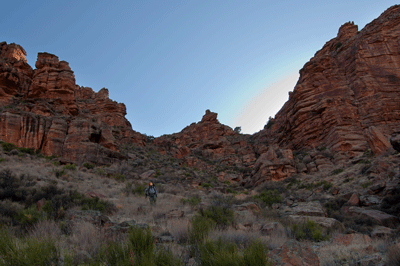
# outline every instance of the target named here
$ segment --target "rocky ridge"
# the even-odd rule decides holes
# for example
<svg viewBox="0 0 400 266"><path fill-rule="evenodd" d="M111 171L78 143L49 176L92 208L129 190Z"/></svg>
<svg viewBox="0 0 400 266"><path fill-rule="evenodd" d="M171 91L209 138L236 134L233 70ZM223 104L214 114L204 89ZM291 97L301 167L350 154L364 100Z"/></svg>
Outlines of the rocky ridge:
<svg viewBox="0 0 400 266"><path fill-rule="evenodd" d="M132 130L131 126L125 118L126 107L109 99L107 88L96 93L92 89L76 85L74 75L67 62L59 60L57 56L46 53L39 53L35 71L27 64L23 48L15 44L1 43L0 77L0 101L3 106L0 116L0 140L24 147L34 147L46 155L56 154L66 160L79 163L90 162L104 164L127 159L135 161L138 157L129 145L142 146L157 150L163 155L173 157L179 165L202 169L220 180L247 186L258 186L270 180L277 181L293 176L319 172L324 173L349 164L350 160L360 158L371 150L376 156L392 150L389 138L400 130L398 121L400 117L398 93L400 82L398 38L400 19L399 6L393 6L361 30L352 22L342 24L336 37L326 43L300 71L300 78L289 99L275 117L259 132L253 135L240 134L218 121L217 114L207 110L201 121L192 124L176 134L162 136L153 140Z"/></svg>
<svg viewBox="0 0 400 266"><path fill-rule="evenodd" d="M144 145L146 139L143 135L132 130L130 123L125 119L126 109L124 104L113 101L108 97L108 90L104 88L96 93L90 88L76 85L74 74L66 61L60 61L57 56L47 53L39 53L34 71L28 64L25 57L26 53L21 46L2 42L0 46L0 101L2 105L0 116L0 139L5 142L9 142L22 147L32 147L39 150L45 155L57 155L68 161L79 162L91 162L103 164L127 158L119 152L121 146L127 143L134 143L138 145Z"/></svg>
<svg viewBox="0 0 400 266"><path fill-rule="evenodd" d="M400 85L400 52L399 48L400 18L400 6L396 5L388 9L378 18L368 24L360 31L352 21L341 26L337 36L328 42L304 66L300 71L300 77L293 91L289 95L289 99L276 115L272 126L261 131L258 135L268 135L273 143L296 150L313 147L324 146L332 150L335 162L343 162L351 158L359 156L369 149L376 155L383 154L390 146L389 139L392 134L400 131L399 123L400 113L399 95Z"/></svg>

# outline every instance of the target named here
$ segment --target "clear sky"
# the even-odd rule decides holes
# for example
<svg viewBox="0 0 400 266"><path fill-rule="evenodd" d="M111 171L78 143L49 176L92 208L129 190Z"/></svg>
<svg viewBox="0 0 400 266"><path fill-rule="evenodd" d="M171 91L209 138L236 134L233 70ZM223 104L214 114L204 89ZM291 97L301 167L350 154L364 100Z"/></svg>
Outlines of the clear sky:
<svg viewBox="0 0 400 266"><path fill-rule="evenodd" d="M217 112L219 121L232 127L241 126L243 133L253 133L262 129L270 116L274 116L288 98L288 94L297 82L299 70L325 43L336 36L340 25L353 20L361 29L397 1L385 0L354 0L320 1L198 0L177 1L161 0L119 0L21 1L15 0L2 2L0 41L13 42L21 45L27 52L28 62L33 68L38 52L49 52L68 62L75 73L77 85L92 87L96 92L105 87L109 89L111 99L127 105L127 118L131 123L134 130L153 136L178 132L191 123L200 121L206 109Z"/></svg>

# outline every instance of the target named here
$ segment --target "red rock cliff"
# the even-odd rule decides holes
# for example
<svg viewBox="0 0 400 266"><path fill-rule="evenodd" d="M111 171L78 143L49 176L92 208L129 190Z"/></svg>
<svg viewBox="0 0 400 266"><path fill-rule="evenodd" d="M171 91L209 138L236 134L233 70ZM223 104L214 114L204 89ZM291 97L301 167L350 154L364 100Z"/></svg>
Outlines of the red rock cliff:
<svg viewBox="0 0 400 266"><path fill-rule="evenodd" d="M293 92L289 94L289 99L275 117L275 124L270 128L264 130L257 135L268 135L272 141L282 146L297 149L324 146L331 148L335 153L335 161L342 161L346 158L357 156L370 148L376 154L382 153L390 146L388 139L392 133L400 131L400 6L393 6L359 32L357 26L349 22L340 27L337 37L329 41L304 66L300 71L300 77Z"/></svg>
<svg viewBox="0 0 400 266"><path fill-rule="evenodd" d="M132 130L130 123L125 119L126 109L124 104L110 100L108 96L108 90L104 88L96 93L90 88L76 86L74 74L66 61L59 61L57 56L47 53L39 53L35 71L28 65L25 57L26 53L21 46L2 42L0 46L0 140L13 143L23 147L33 147L41 150L43 154L48 155L56 154L68 160L79 162L86 162L107 163L124 157L119 151L120 146L131 142L142 146L146 140L144 136Z"/></svg>

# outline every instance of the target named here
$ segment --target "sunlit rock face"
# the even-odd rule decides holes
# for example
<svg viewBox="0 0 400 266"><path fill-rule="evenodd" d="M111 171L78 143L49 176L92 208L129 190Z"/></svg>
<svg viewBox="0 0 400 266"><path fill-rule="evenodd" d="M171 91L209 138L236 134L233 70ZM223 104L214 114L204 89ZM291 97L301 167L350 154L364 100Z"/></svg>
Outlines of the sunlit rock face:
<svg viewBox="0 0 400 266"><path fill-rule="evenodd" d="M378 18L367 25L360 32L352 21L340 27L337 37L329 41L304 66L300 71L300 77L293 91L289 95L289 99L275 117L274 124L269 128L262 131L259 135L266 135L281 146L296 149L326 146L335 152L335 161L341 161L357 156L370 149L376 154L380 154L391 146L388 141L392 133L400 131L400 47L399 43L400 29L400 6L393 6L387 10Z"/></svg>
<svg viewBox="0 0 400 266"><path fill-rule="evenodd" d="M143 135L132 130L130 123L125 119L126 109L124 104L113 101L108 97L108 90L104 88L96 93L90 88L76 85L74 74L66 61L60 61L57 56L47 53L38 53L35 71L28 65L25 57L26 53L22 47L16 44L8 44L3 41L0 45L0 102L1 106L0 119L0 140L13 143L21 147L31 147L41 150L43 154L48 155L54 154L62 157L67 160L77 162L86 162L107 163L125 158L119 151L121 146L130 143L144 145L146 139Z"/></svg>

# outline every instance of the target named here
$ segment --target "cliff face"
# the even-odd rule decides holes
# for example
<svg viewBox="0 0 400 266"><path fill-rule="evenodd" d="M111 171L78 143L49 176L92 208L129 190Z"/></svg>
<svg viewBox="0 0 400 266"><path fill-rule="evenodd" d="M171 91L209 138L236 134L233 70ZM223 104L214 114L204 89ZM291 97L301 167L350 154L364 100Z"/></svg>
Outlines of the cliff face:
<svg viewBox="0 0 400 266"><path fill-rule="evenodd" d="M74 74L66 61L59 61L57 56L47 53L39 53L35 71L28 65L25 57L26 53L20 45L3 43L0 46L0 101L1 105L0 120L0 140L10 142L22 147L33 147L41 150L43 154L48 155L56 154L68 160L79 162L86 162L107 163L125 157L118 151L121 146L128 143L135 143L139 145L144 145L145 137L139 133L133 131L129 122L125 119L126 109L124 104L115 102L108 98L108 90L103 88L97 94L90 88L76 86Z"/></svg>
<svg viewBox="0 0 400 266"><path fill-rule="evenodd" d="M340 161L357 156L370 149L376 154L380 154L390 146L388 139L392 133L400 131L400 22L400 6L393 6L359 32L357 26L349 22L340 27L337 37L326 43L300 71L300 77L293 92L289 94L289 99L275 117L275 124L269 129L265 128L258 136L266 135L270 136L271 141L285 147L297 149L325 146L335 152L335 160Z"/></svg>
<svg viewBox="0 0 400 266"><path fill-rule="evenodd" d="M350 22L341 26L336 37L326 43L300 71L300 77L289 99L271 122L261 131L251 136L236 133L229 127L218 123L217 114L207 110L201 121L192 124L178 133L157 138L150 144L164 154L172 155L181 164L203 169L222 180L256 186L268 180L280 180L297 173L308 173L328 170L364 153L370 148L377 156L391 147L388 140L392 134L400 131L400 6L393 6L359 32L357 26ZM118 151L126 144L146 145L146 137L132 130L130 123L125 119L126 105L109 100L107 88L96 93L90 88L76 85L74 74L66 61L60 61L56 55L39 52L35 71L28 65L25 57L26 53L20 45L1 42L0 50L0 140L26 147L40 149L45 155L56 154L68 160L79 162L107 163L126 158ZM299 150L309 150L306 155Z"/></svg>

